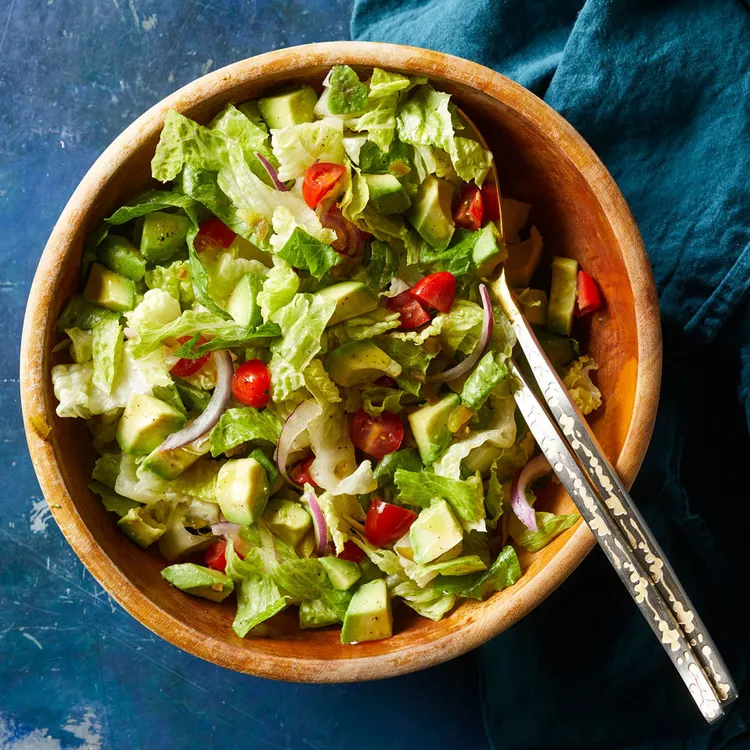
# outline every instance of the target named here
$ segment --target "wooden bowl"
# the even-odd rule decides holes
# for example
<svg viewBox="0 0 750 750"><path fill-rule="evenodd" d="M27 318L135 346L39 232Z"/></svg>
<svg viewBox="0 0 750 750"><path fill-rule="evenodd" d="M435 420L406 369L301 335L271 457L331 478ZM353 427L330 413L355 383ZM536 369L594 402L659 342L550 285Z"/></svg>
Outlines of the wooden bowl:
<svg viewBox="0 0 750 750"><path fill-rule="evenodd" d="M84 421L57 418L49 368L56 362L51 350L58 339L54 324L63 304L76 288L83 240L103 218L149 185L151 161L167 109L173 108L204 124L229 102L240 102L287 83L304 81L319 85L330 66L344 62L358 69L379 66L411 75L426 75L450 94L482 130L494 150L504 194L532 203L532 218L544 237L546 253L575 256L598 281L607 305L578 332L586 349L601 364L597 379L606 405L591 418L596 435L628 486L633 482L647 448L657 407L661 365L659 314L650 267L636 225L614 181L588 145L568 123L534 95L508 79L475 63L432 51L388 44L343 42L316 44L276 51L230 65L193 82L150 109L113 142L80 183L53 230L34 279L26 313L21 353L21 391L27 438L36 473L57 524L91 573L125 609L156 634L196 656L235 670L269 678L308 682L339 682L382 678L429 667L464 653L497 635L542 602L577 566L595 543L591 534L581 522L538 553L520 555L525 574L517 584L483 602L466 601L438 623L421 618L405 607L397 609L392 639L342 647L337 629L299 631L294 610L274 618L275 638L239 640L231 630L234 603L215 604L189 596L166 584L159 575L164 563L156 554L138 549L116 528L115 520L87 488L94 457ZM573 511L571 500L559 488L542 500L554 512Z"/></svg>

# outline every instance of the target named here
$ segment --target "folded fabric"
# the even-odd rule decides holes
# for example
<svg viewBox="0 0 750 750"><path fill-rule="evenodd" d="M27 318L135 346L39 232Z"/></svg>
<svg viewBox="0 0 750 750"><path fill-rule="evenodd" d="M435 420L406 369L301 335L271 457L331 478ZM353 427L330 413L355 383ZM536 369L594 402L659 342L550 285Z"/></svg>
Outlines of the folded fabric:
<svg viewBox="0 0 750 750"><path fill-rule="evenodd" d="M750 113L750 6L740 0L447 0L356 0L352 24L353 38L421 46L465 57L497 70L532 90L571 122L602 158L623 192L641 229L658 286L664 331L664 370L661 403L652 445L632 493L705 620L741 690L725 721L706 727L666 656L601 554L596 550L558 591L516 626L481 649L484 720L489 740L497 748L717 748L749 744L750 696L744 688L750 645L746 600L750 561L743 551L750 518L745 468L750 448Z"/></svg>

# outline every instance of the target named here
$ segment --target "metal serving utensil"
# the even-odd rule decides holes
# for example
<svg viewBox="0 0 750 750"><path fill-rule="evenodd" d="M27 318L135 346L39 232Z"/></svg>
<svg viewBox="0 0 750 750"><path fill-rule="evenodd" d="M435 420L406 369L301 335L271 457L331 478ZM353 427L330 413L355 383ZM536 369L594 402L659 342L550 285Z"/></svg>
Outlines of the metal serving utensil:
<svg viewBox="0 0 750 750"><path fill-rule="evenodd" d="M705 719L711 724L724 716L724 707L737 697L736 687L714 643L670 565L627 491L540 345L531 327L520 311L508 286L503 269L491 286L494 295L508 318L545 402L541 402L515 361L511 360L511 373L515 380L514 398L536 441L609 560L672 661ZM500 222L502 228L502 206L497 172L493 162L487 181L497 187ZM461 118L477 140L487 149L487 143L471 120L461 111Z"/></svg>

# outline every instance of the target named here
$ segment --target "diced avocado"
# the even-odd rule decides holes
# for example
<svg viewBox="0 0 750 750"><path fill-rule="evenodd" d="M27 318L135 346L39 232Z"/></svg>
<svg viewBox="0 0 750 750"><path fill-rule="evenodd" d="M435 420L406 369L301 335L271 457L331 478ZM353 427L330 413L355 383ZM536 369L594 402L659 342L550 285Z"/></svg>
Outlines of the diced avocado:
<svg viewBox="0 0 750 750"><path fill-rule="evenodd" d="M166 524L154 518L151 507L146 506L139 506L131 509L117 521L117 526L135 543L141 547L146 548L159 539L164 533L166 529Z"/></svg>
<svg viewBox="0 0 750 750"><path fill-rule="evenodd" d="M269 494L268 480L265 469L255 458L248 457L239 459L230 459L220 469L217 477L216 490L217 501L225 517L229 522L247 526L258 520L265 509Z"/></svg>
<svg viewBox="0 0 750 750"><path fill-rule="evenodd" d="M115 235L108 235L97 248L97 258L99 262L111 270L124 276L134 281L139 281L144 278L146 267L146 261L137 249L125 238Z"/></svg>
<svg viewBox="0 0 750 750"><path fill-rule="evenodd" d="M553 367L558 368L574 359L578 356L572 339L555 335L544 329L539 328L535 328L534 331L539 343L553 366Z"/></svg>
<svg viewBox="0 0 750 750"><path fill-rule="evenodd" d="M329 556L320 558L320 562L326 572L333 587L341 591L346 591L360 579L361 575L361 571L357 563Z"/></svg>
<svg viewBox="0 0 750 750"><path fill-rule="evenodd" d="M383 376L394 378L401 376L402 367L381 349L369 340L349 342L339 347L329 354L326 360L325 367L333 381L339 385L346 387L373 382Z"/></svg>
<svg viewBox="0 0 750 750"><path fill-rule="evenodd" d="M266 472L269 488L269 495L275 494L284 485L284 481L275 463L269 459L263 451L259 448L254 448L248 457L253 458L262 465Z"/></svg>
<svg viewBox="0 0 750 750"><path fill-rule="evenodd" d="M432 503L429 508L422 510L410 528L409 533L414 561L422 565L435 561L445 553L452 549L463 540L463 533L462 528L445 500L437 500Z"/></svg>
<svg viewBox="0 0 750 750"><path fill-rule="evenodd" d="M233 592L234 586L232 579L220 571L205 567L192 563L183 563L169 566L161 571L162 577L175 587L187 593L217 602L221 602Z"/></svg>
<svg viewBox="0 0 750 750"><path fill-rule="evenodd" d="M117 429L117 440L124 453L147 455L151 453L171 434L181 429L187 421L185 416L168 404L150 395L134 393L129 399Z"/></svg>
<svg viewBox="0 0 750 750"><path fill-rule="evenodd" d="M303 123L314 122L314 108L318 98L314 90L307 85L301 88L258 99L258 108L263 118L270 129L276 129Z"/></svg>
<svg viewBox="0 0 750 750"><path fill-rule="evenodd" d="M484 278L489 277L493 272L499 263L505 260L507 256L506 248L502 236L493 222L489 222L482 230L473 248L472 255L473 261L477 268L477 276Z"/></svg>
<svg viewBox="0 0 750 750"><path fill-rule="evenodd" d="M533 325L546 325L548 309L548 298L546 292L536 289L527 289L517 296L520 310L528 322Z"/></svg>
<svg viewBox="0 0 750 750"><path fill-rule="evenodd" d="M238 324L244 328L262 323L261 311L257 301L257 294L262 284L261 278L252 273L248 273L237 282L231 294L227 304L227 311Z"/></svg>
<svg viewBox="0 0 750 750"><path fill-rule="evenodd" d="M179 476L209 451L209 441L204 441L205 449L197 450L192 443L185 446L169 450L162 450L158 448L148 455L142 464L143 468L166 480L172 480Z"/></svg>
<svg viewBox="0 0 750 750"><path fill-rule="evenodd" d="M448 426L452 413L460 404L460 395L452 393L447 395L435 404L424 406L408 415L408 419L423 463L427 466L434 462L451 441L453 434Z"/></svg>
<svg viewBox="0 0 750 750"><path fill-rule="evenodd" d="M299 557L308 558L313 556L317 547L314 531L311 529L306 534L301 541L296 547L296 551Z"/></svg>
<svg viewBox="0 0 750 750"><path fill-rule="evenodd" d="M441 575L464 575L487 570L487 565L476 555L467 555L469 556L457 557L450 560L435 562L430 564L430 570Z"/></svg>
<svg viewBox="0 0 750 750"><path fill-rule="evenodd" d="M378 299L364 283L352 281L335 283L317 293L322 298L335 300L336 308L327 325L329 327L343 321L373 311L378 305Z"/></svg>
<svg viewBox="0 0 750 750"><path fill-rule="evenodd" d="M363 585L354 593L344 618L341 633L341 643L346 644L383 639L392 636L392 617L390 596L384 579L377 579Z"/></svg>
<svg viewBox="0 0 750 750"><path fill-rule="evenodd" d="M147 261L154 263L162 263L168 260L184 245L190 225L190 220L185 216L178 214L155 211L145 216L142 231L140 243L140 251Z"/></svg>
<svg viewBox="0 0 750 750"><path fill-rule="evenodd" d="M207 528L206 533L193 533L185 527L189 525L193 528L194 521L187 520L184 506L178 504L173 506L166 523L166 530L158 541L159 551L166 560L171 561L206 548L215 541L214 537ZM207 527L210 522L202 519L196 523Z"/></svg>
<svg viewBox="0 0 750 750"><path fill-rule="evenodd" d="M547 326L550 331L562 336L569 336L571 332L576 299L576 285L578 269L578 262L572 259L563 257L554 257L552 263L552 277L547 319Z"/></svg>
<svg viewBox="0 0 750 750"><path fill-rule="evenodd" d="M267 131L267 126L260 113L258 102L255 100L249 100L238 105L237 104L237 109L252 122Z"/></svg>
<svg viewBox="0 0 750 750"><path fill-rule="evenodd" d="M454 190L451 184L438 178L434 175L429 175L419 187L416 197L408 214L409 221L426 242L436 249L441 251L447 248L453 235L455 227L452 216L451 204Z"/></svg>
<svg viewBox="0 0 750 750"><path fill-rule="evenodd" d="M395 175L389 174L363 174L369 190L369 204L377 214L391 214L400 213L411 207L411 201L404 187Z"/></svg>
<svg viewBox="0 0 750 750"><path fill-rule="evenodd" d="M104 308L118 312L124 312L133 308L135 300L135 285L133 281L109 269L98 263L94 263L91 268L90 274L84 290L83 296L87 301Z"/></svg>
<svg viewBox="0 0 750 750"><path fill-rule="evenodd" d="M531 227L529 239L518 243L508 243L507 248L507 258L504 264L505 273L507 285L511 288L521 288L528 287L541 258L543 244L541 236L535 227Z"/></svg>
<svg viewBox="0 0 750 750"><path fill-rule="evenodd" d="M312 519L309 513L301 504L281 498L273 498L267 505L262 517L267 527L280 538L292 546L296 546L312 527Z"/></svg>

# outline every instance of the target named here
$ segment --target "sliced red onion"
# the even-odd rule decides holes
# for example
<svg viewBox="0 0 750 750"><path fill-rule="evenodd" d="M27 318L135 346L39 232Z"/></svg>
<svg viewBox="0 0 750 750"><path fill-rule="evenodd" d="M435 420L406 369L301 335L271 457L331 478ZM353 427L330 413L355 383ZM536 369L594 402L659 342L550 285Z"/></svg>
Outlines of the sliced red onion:
<svg viewBox="0 0 750 750"><path fill-rule="evenodd" d="M289 476L287 472L287 462L294 443L298 436L306 430L311 421L323 413L321 408L314 400L308 400L301 403L286 420L280 435L275 457L278 469L286 481L295 486L300 487Z"/></svg>
<svg viewBox="0 0 750 750"><path fill-rule="evenodd" d="M533 459L521 470L515 476L511 485L511 508L521 523L533 532L537 532L536 514L526 497L526 491L529 484L552 471L550 464L544 455L540 455Z"/></svg>
<svg viewBox="0 0 750 750"><path fill-rule="evenodd" d="M211 530L214 535L222 537L226 539L233 534L239 534L240 528L238 524L227 522L227 521L211 524Z"/></svg>
<svg viewBox="0 0 750 750"><path fill-rule="evenodd" d="M388 289L385 291L384 296L388 298L392 298L410 289L409 285L401 279L397 277L393 277L390 282Z"/></svg>
<svg viewBox="0 0 750 750"><path fill-rule="evenodd" d="M483 306L483 313L482 328L479 340L472 353L457 365L443 372L428 377L428 382L437 383L447 382L457 379L472 369L484 354L490 342L494 326L494 320L491 302L486 285L480 283L479 288Z"/></svg>
<svg viewBox="0 0 750 750"><path fill-rule="evenodd" d="M181 430L170 435L160 446L159 450L164 451L182 447L201 437L212 429L226 410L231 400L232 394L233 365L230 353L225 350L213 352L213 358L216 366L217 380L210 402L201 415Z"/></svg>
<svg viewBox="0 0 750 750"><path fill-rule="evenodd" d="M319 217L323 227L334 230L337 236L337 242L333 244L334 249L341 254L352 256L357 255L360 251L364 243L364 236L361 230L353 223L345 219L338 206L334 205Z"/></svg>
<svg viewBox="0 0 750 750"><path fill-rule="evenodd" d="M280 179L275 169L265 157L261 153L257 152L254 154L261 163L277 189L282 192L287 192L287 187Z"/></svg>
<svg viewBox="0 0 750 750"><path fill-rule="evenodd" d="M136 337L138 333L136 328L128 327L124 327L123 332L126 339L132 339Z"/></svg>
<svg viewBox="0 0 750 750"><path fill-rule="evenodd" d="M316 544L316 551L319 556L325 556L328 545L328 531L325 519L315 494L311 491L306 491L304 497L308 504L312 515Z"/></svg>

